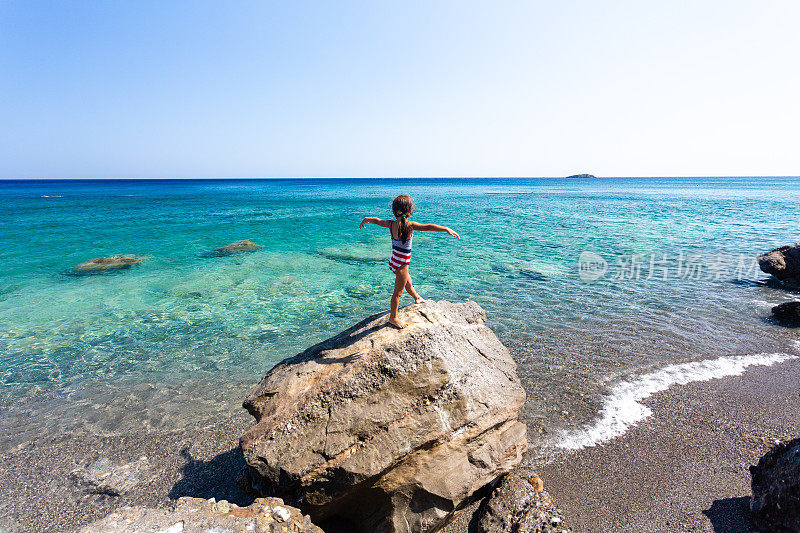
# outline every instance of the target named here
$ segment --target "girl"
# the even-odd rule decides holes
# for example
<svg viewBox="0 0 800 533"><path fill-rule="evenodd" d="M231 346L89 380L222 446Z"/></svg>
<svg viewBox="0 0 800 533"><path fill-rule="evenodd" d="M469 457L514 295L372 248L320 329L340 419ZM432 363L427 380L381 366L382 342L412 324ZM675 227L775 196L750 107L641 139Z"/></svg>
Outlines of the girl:
<svg viewBox="0 0 800 533"><path fill-rule="evenodd" d="M460 238L458 234L448 227L432 224L421 224L408 219L414 211L414 203L410 196L405 194L395 197L392 203L392 210L396 220L392 221L383 220L373 217L365 217L361 222L359 227L364 228L365 224L370 223L389 228L392 239L392 255L389 260L389 267L396 275L394 291L391 300L391 307L389 323L399 328L405 328L407 324L399 320L397 316L400 298L404 289L413 297L416 304L424 301L413 288L411 277L408 271L410 260L412 244L413 231L436 231L445 232L454 237Z"/></svg>

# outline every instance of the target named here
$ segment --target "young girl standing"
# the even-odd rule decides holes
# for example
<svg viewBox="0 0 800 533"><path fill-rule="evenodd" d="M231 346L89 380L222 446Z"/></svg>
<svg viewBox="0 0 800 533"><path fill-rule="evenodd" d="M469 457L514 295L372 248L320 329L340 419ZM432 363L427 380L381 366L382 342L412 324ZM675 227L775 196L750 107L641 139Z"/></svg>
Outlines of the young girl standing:
<svg viewBox="0 0 800 533"><path fill-rule="evenodd" d="M424 301L414 289L409 271L413 233L415 231L434 231L445 232L454 237L460 238L458 234L448 227L432 224L420 224L409 219L414 210L414 203L410 196L405 194L395 197L392 203L392 210L395 218L394 222L373 217L365 217L361 222L359 227L363 228L365 224L370 223L389 228L392 239L392 254L389 260L389 267L396 275L394 290L391 300L391 307L389 323L399 328L404 328L408 325L397 318L400 298L404 289L413 297L416 304Z"/></svg>

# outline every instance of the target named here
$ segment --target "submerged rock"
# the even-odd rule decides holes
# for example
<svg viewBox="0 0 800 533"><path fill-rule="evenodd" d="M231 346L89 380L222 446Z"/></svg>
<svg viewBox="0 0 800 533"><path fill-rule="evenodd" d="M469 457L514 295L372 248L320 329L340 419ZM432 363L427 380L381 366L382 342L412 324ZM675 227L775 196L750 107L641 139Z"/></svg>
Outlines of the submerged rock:
<svg viewBox="0 0 800 533"><path fill-rule="evenodd" d="M784 322L794 324L800 324L800 301L789 301L772 307L771 311L773 316L777 319Z"/></svg>
<svg viewBox="0 0 800 533"><path fill-rule="evenodd" d="M135 461L121 465L115 465L107 458L102 458L92 463L73 470L70 474L70 479L79 487L90 493L111 496L120 496L125 494L133 487L146 479L150 464L146 455Z"/></svg>
<svg viewBox="0 0 800 533"><path fill-rule="evenodd" d="M800 287L800 243L797 243L777 248L758 256L759 266L762 271L772 275L788 287L792 288L796 288Z"/></svg>
<svg viewBox="0 0 800 533"><path fill-rule="evenodd" d="M792 440L780 443L764 455L755 466L750 466L752 492L751 509L753 523L760 531L780 533L800 532L800 437Z"/></svg>
<svg viewBox="0 0 800 533"><path fill-rule="evenodd" d="M229 255L247 252L253 252L263 248L250 240L240 240L224 246L214 249L213 253L217 255Z"/></svg>
<svg viewBox="0 0 800 533"><path fill-rule="evenodd" d="M141 259L131 255L119 255L113 256L95 258L81 263L75 267L76 271L86 273L113 270L125 269L137 264L141 264Z"/></svg>
<svg viewBox="0 0 800 533"><path fill-rule="evenodd" d="M529 469L520 468L504 476L482 507L482 512L478 524L478 531L488 533L537 533L549 530L554 533L573 530L565 526L561 510L557 508L549 494L545 492L541 478Z"/></svg>
<svg viewBox="0 0 800 533"><path fill-rule="evenodd" d="M403 331L388 325L386 313L370 317L345 331L273 367L243 403L258 423L240 439L253 486L262 492L280 495L310 514L317 524L329 519L348 520L356 532L435 531L478 490L517 466L527 445L525 426L516 419L526 397L509 352L485 324L486 314L474 301L456 304L442 301L411 306L400 310L400 318L410 324Z"/></svg>
<svg viewBox="0 0 800 533"><path fill-rule="evenodd" d="M247 507L241 507L223 500L217 501L191 497L180 497L174 510L136 507L125 507L100 520L94 522L81 529L80 533L138 533L142 532L197 533L220 532L241 533L324 533L321 529L313 524L309 516L304 516L299 509L288 506L279 498L260 498Z"/></svg>

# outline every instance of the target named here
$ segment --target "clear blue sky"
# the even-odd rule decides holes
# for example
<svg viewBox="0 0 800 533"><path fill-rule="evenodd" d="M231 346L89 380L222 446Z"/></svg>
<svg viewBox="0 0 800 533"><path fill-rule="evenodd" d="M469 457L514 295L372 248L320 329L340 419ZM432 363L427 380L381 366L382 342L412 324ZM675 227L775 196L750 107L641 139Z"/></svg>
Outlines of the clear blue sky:
<svg viewBox="0 0 800 533"><path fill-rule="evenodd" d="M0 2L0 178L355 176L560 176L584 171L606 176L689 175L800 175L800 2L796 1L503 1L301 2L62 1L6 0Z"/></svg>

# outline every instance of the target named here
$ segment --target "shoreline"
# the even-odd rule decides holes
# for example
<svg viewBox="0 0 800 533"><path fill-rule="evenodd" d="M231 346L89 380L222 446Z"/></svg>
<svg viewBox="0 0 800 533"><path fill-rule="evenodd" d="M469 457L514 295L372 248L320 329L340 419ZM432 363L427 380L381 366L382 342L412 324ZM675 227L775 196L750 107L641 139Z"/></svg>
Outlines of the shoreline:
<svg viewBox="0 0 800 533"><path fill-rule="evenodd" d="M774 439L800 435L800 400L795 385L800 377L800 359L791 359L768 366L751 366L741 374L673 386L640 400L653 414L606 443L578 450L563 450L529 459L565 516L566 524L578 531L674 531L676 527L696 531L750 532L746 510L750 495L748 466L755 463L771 446ZM75 529L124 505L167 507L179 496L224 499L246 505L251 499L235 485L244 464L237 440L252 423L251 417L242 409L209 424L198 424L176 431L147 430L137 434L107 435L90 434L46 435L1 455L5 468L0 476L0 529L14 531ZM104 457L117 467L136 462L146 455L146 467L130 489L115 497L74 480L73 471ZM444 530L453 533L469 531L469 520L477 505L463 510Z"/></svg>
<svg viewBox="0 0 800 533"><path fill-rule="evenodd" d="M654 412L650 417L629 428L626 433L602 445L560 453L549 461L536 466L547 490L564 513L568 524L577 531L596 532L653 531L752 532L749 518L750 476L748 468L772 447L775 439L796 437L800 432L800 400L796 385L800 377L800 361L795 359L764 367L752 367L740 375L679 385L657 393L642 402Z"/></svg>

